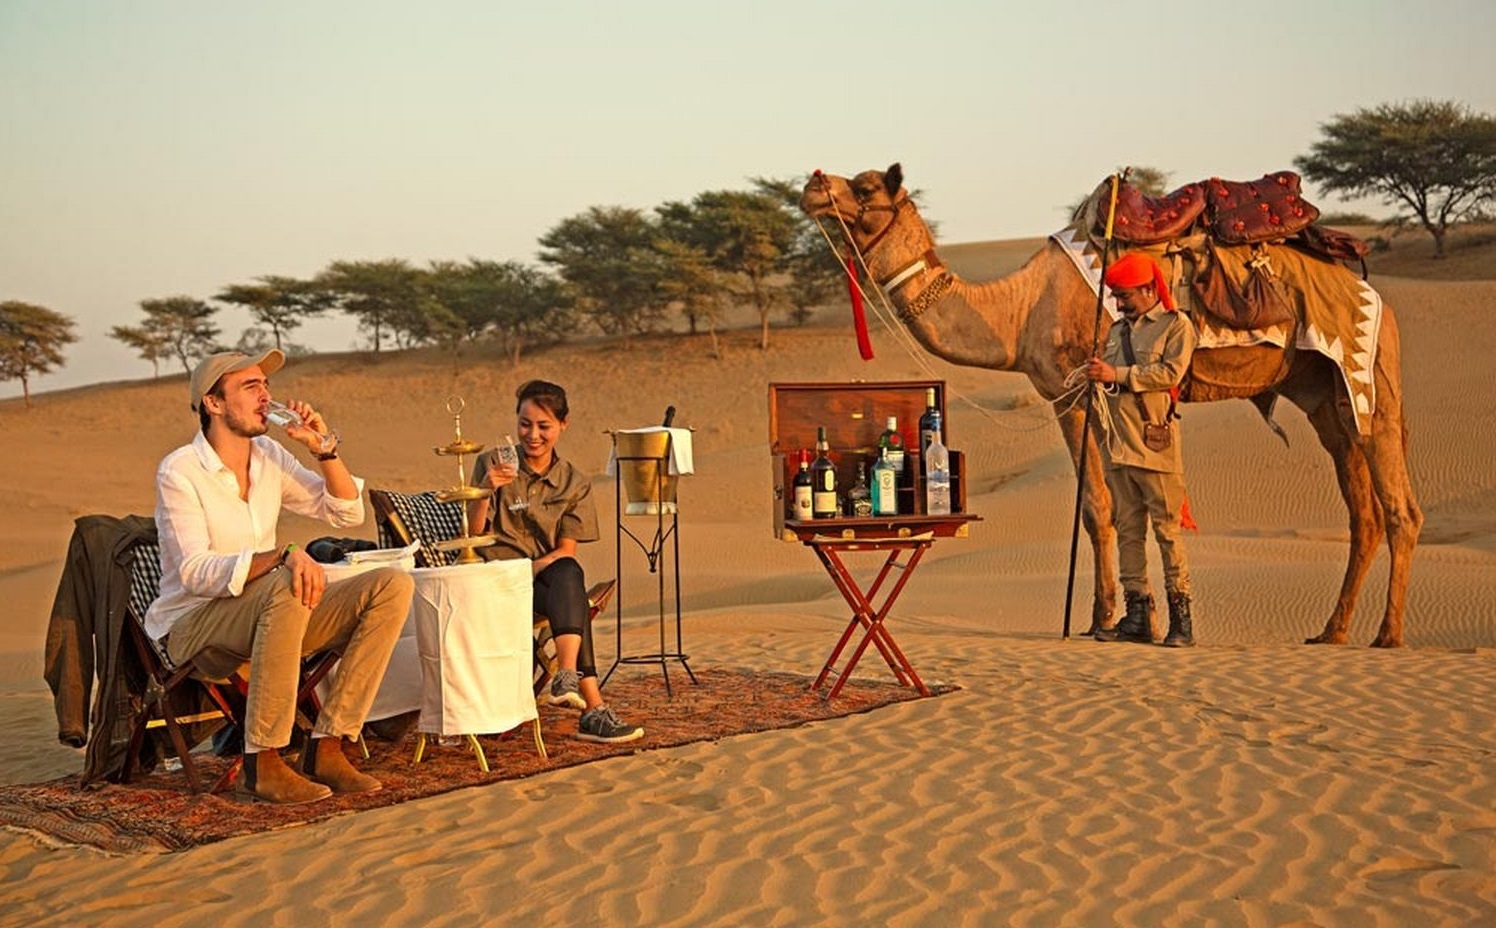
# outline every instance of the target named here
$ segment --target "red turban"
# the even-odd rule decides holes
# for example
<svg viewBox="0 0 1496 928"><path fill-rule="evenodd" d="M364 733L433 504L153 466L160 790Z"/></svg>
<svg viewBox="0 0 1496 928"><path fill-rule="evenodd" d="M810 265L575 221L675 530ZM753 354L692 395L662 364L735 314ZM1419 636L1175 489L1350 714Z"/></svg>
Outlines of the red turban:
<svg viewBox="0 0 1496 928"><path fill-rule="evenodd" d="M1167 310L1174 311L1176 307L1164 277L1162 269L1151 257L1140 252L1128 252L1108 266L1104 279L1107 286L1113 288L1134 288L1150 284L1154 286L1159 299Z"/></svg>

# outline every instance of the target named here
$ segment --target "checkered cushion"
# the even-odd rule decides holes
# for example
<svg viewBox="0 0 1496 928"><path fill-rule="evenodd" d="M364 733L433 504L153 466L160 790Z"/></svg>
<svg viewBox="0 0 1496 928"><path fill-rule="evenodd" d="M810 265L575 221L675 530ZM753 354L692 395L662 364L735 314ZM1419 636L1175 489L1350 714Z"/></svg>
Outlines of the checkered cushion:
<svg viewBox="0 0 1496 928"><path fill-rule="evenodd" d="M422 566L447 566L455 561L458 552L437 550L433 544L462 536L462 502L440 502L432 491L415 494L407 494L385 490L392 507L421 546L419 559ZM404 542L395 538L387 526L382 524L378 527L381 547L401 547Z"/></svg>
<svg viewBox="0 0 1496 928"><path fill-rule="evenodd" d="M127 608L132 620L143 624L149 607L159 594L161 577L160 548L156 542L142 542L133 548L134 557L131 566L131 579ZM173 665L158 641L147 634L146 638L167 667Z"/></svg>

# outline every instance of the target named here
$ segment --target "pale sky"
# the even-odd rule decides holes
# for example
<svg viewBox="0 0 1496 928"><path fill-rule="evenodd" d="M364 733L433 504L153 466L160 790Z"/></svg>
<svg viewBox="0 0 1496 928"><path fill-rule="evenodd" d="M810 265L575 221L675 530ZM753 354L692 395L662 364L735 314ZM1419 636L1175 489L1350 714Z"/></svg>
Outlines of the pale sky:
<svg viewBox="0 0 1496 928"><path fill-rule="evenodd" d="M1045 235L1063 224L1063 208L1117 167L1143 164L1169 172L1172 186L1211 176L1248 179L1288 167L1318 139L1320 124L1359 107L1433 97L1496 113L1496 4L1488 0L1268 0L1229 6L1208 3L960 0L885 2L638 0L627 2L209 0L0 0L0 297L40 304L77 319L80 335L62 372L33 380L34 391L150 376L150 366L106 335L111 325L139 323L139 300L182 294L208 299L223 286L270 274L310 277L335 259L535 259L538 238L557 223L592 206L652 207L710 190L747 188L750 177L799 177L817 168L844 175L900 161L945 243ZM353 324L343 317L297 330L292 339L331 352L355 346ZM224 310L217 320L230 344L250 322L245 313ZM1347 207L1309 188L1321 208ZM19 382L7 382L0 396L19 396Z"/></svg>

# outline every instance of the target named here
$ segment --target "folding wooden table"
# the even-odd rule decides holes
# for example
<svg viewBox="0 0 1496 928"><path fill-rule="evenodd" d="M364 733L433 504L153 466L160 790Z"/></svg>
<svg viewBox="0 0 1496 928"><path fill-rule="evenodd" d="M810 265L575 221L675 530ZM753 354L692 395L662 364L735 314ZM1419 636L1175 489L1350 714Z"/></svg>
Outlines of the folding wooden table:
<svg viewBox="0 0 1496 928"><path fill-rule="evenodd" d="M836 697L870 644L875 646L901 686L912 686L924 697L931 694L888 629L886 618L923 556L938 538L967 537L969 523L981 518L972 514L922 515L806 521L785 520L784 531L812 549L853 612L851 618L810 689L819 690L833 673L837 674L826 698ZM883 563L868 586L860 585L844 560L845 553L884 553ZM859 628L863 633L839 671L837 666ZM879 603L879 593L895 568L899 574Z"/></svg>

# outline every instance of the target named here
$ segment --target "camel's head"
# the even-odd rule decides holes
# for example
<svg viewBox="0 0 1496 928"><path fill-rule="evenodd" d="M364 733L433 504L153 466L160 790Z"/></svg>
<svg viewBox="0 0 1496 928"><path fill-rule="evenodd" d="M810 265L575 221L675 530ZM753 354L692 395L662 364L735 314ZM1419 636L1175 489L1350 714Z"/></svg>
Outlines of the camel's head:
<svg viewBox="0 0 1496 928"><path fill-rule="evenodd" d="M873 236L892 222L897 203L908 196L902 189L902 168L896 162L885 171L868 170L848 179L816 171L808 181L802 193L800 209L812 218L838 218L858 237Z"/></svg>

